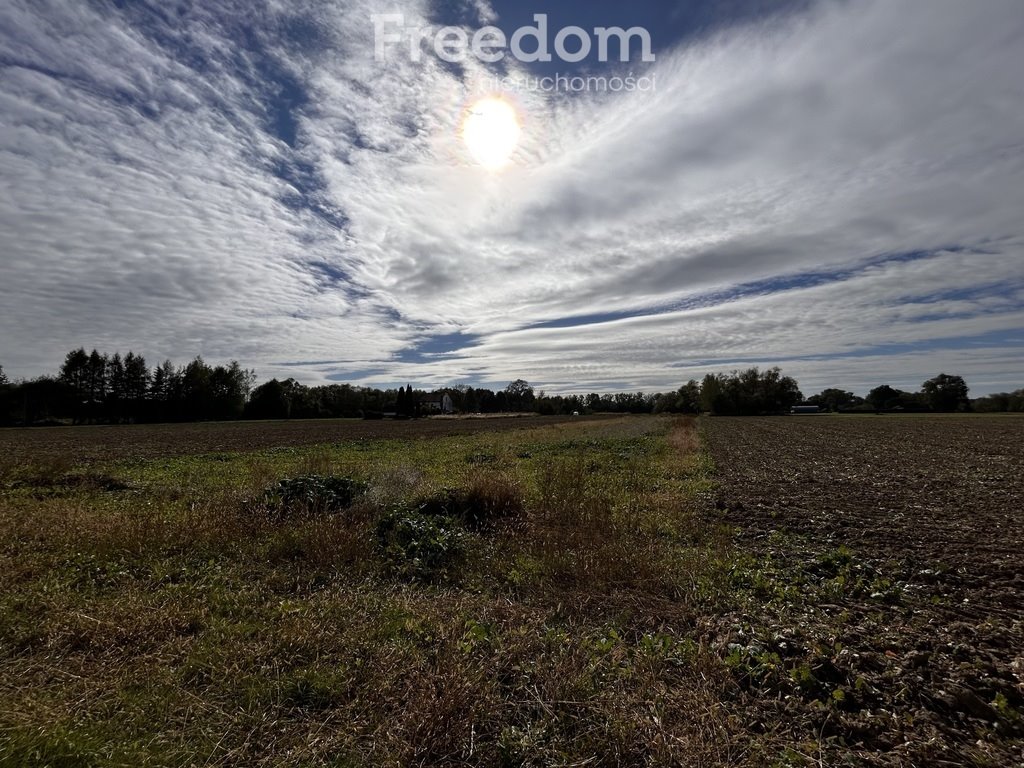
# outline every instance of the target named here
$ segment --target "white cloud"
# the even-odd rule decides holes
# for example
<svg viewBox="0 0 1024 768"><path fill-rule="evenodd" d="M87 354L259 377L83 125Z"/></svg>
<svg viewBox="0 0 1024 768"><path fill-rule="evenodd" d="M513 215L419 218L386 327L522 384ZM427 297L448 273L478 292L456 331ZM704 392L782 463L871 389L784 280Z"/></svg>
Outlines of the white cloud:
<svg viewBox="0 0 1024 768"><path fill-rule="evenodd" d="M457 133L482 68L470 61L460 70L433 60L374 62L371 14L393 10L389 2L354 1L244 7L257 21L259 52L242 46L223 17L182 5L157 31L176 42L160 46L153 31L75 4L8 2L0 11L0 59L7 64L0 88L0 225L4 232L0 359L11 374L51 371L70 346L132 347L154 356L238 358L264 375L298 375L312 381L339 371L385 368L378 380L448 381L468 377L500 382L523 374L552 389L663 388L711 368L778 358L810 389L819 382L854 386L949 368L1000 385L1024 381L1024 367L1010 350L932 343L1024 329L1021 211L1024 207L1023 18L1017 0L993 0L981 9L951 0L823 2L784 22L734 28L675 51L658 51L656 93L518 97L526 137L510 170L495 176L471 166ZM274 84L264 82L261 55L296 81L309 97L297 110L297 145L293 150L270 129ZM395 354L434 332L480 334L479 345L425 364L396 363ZM729 297L741 283L792 277L791 288L699 308L664 310L713 292ZM646 314L573 329L527 328L561 318L607 314ZM317 33L316 45L298 46L283 31L299 18ZM276 173L283 166L313 169L315 181L294 186ZM835 272L840 279L808 287L795 278L809 272ZM883 255L934 251L931 258L875 264ZM427 3L402 6L408 24L430 16ZM334 216L329 220L293 202L301 193ZM348 361L294 370L280 363L305 360ZM490 4L466 4L484 23L494 17ZM202 52L203 67L181 54L186 44ZM880 355L883 344L906 352Z"/></svg>

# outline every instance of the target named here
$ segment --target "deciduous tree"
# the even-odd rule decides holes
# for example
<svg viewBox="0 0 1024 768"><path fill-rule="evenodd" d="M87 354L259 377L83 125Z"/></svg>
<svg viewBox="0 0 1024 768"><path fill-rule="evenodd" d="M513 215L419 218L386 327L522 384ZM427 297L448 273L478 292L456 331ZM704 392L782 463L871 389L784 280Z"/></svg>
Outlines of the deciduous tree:
<svg viewBox="0 0 1024 768"><path fill-rule="evenodd" d="M507 407L512 410L527 410L532 408L535 400L534 389L528 382L522 379L517 379L509 384L504 391Z"/></svg>
<svg viewBox="0 0 1024 768"><path fill-rule="evenodd" d="M937 376L923 383L922 390L928 405L932 410L940 412L951 412L965 410L970 406L968 397L969 389L964 379L959 376L942 373Z"/></svg>

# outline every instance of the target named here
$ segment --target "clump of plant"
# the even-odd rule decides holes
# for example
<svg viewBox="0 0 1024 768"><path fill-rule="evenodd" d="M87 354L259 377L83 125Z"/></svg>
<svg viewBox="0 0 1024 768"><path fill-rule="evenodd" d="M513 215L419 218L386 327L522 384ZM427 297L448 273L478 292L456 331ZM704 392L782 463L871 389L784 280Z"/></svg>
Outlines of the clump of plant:
<svg viewBox="0 0 1024 768"><path fill-rule="evenodd" d="M278 517L283 518L306 514L327 513L339 512L349 507L366 492L367 486L363 483L347 477L337 477L318 475L307 475L298 477L282 479L265 491L262 500L264 506Z"/></svg>
<svg viewBox="0 0 1024 768"><path fill-rule="evenodd" d="M482 452L475 452L467 455L465 460L467 464L473 464L478 465L491 464L496 463L498 459L496 455L492 453Z"/></svg>
<svg viewBox="0 0 1024 768"><path fill-rule="evenodd" d="M130 486L114 477L93 471L89 471L82 473L70 473L59 475L41 474L28 477L13 484L15 488L21 487L32 488L37 499L49 496L69 495L80 491L91 492L110 492L128 490Z"/></svg>
<svg viewBox="0 0 1024 768"><path fill-rule="evenodd" d="M503 478L495 476L484 476L477 479L467 488L445 489L433 495L420 500L416 506L420 513L429 517L447 517L457 519L473 530L485 530L498 524L522 519L526 511L522 495L518 487Z"/></svg>
<svg viewBox="0 0 1024 768"><path fill-rule="evenodd" d="M378 521L376 527L377 542L383 557L389 567L402 577L424 581L447 580L455 576L465 561L467 552L467 535L457 520L449 516L429 514L421 508L396 507L383 515Z"/></svg>

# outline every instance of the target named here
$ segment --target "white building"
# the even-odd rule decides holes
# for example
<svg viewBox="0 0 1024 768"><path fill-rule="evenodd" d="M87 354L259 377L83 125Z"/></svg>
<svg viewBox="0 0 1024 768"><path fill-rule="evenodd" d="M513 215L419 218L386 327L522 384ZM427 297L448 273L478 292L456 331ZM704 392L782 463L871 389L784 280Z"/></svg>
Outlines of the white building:
<svg viewBox="0 0 1024 768"><path fill-rule="evenodd" d="M447 414L454 413L454 405L452 399L449 394L445 393L429 395L425 396L420 402L422 412L426 414L434 413Z"/></svg>

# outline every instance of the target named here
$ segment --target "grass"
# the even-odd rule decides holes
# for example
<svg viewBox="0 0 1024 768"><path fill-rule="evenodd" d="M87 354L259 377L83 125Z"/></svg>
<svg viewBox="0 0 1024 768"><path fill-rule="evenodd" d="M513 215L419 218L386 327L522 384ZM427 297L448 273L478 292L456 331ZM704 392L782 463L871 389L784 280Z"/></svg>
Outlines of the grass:
<svg viewBox="0 0 1024 768"><path fill-rule="evenodd" d="M717 764L729 760L731 726L720 704L730 671L693 630L697 617L720 600L730 581L724 535L702 524L696 500L708 490L710 465L691 419L626 418L429 439L368 439L313 446L73 465L61 458L0 468L0 765L524 765ZM325 505L317 502L324 478L350 478Z"/></svg>

